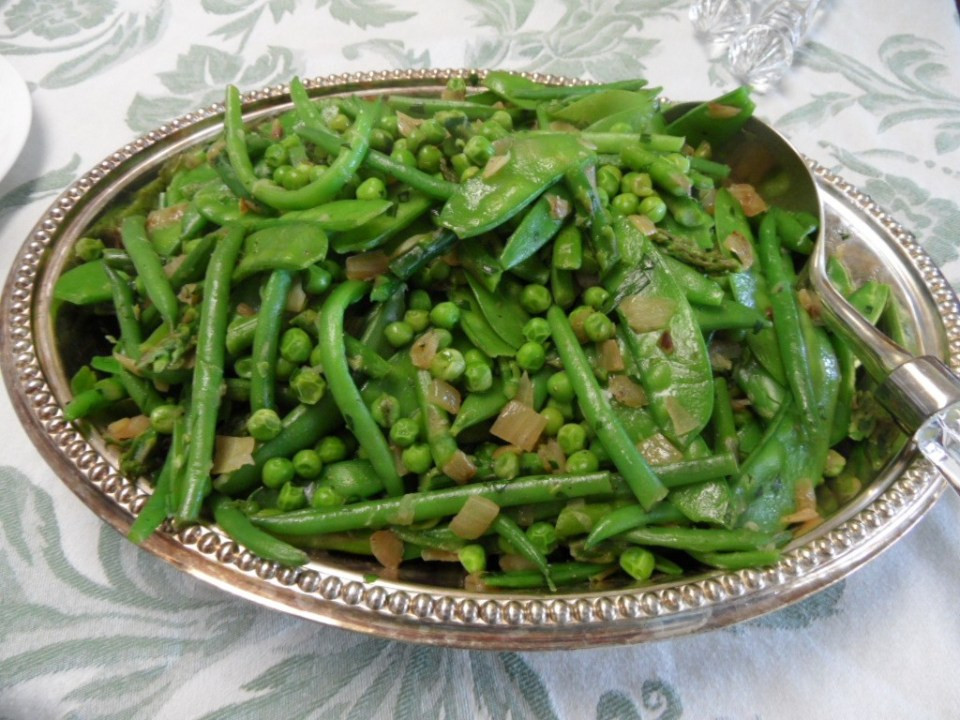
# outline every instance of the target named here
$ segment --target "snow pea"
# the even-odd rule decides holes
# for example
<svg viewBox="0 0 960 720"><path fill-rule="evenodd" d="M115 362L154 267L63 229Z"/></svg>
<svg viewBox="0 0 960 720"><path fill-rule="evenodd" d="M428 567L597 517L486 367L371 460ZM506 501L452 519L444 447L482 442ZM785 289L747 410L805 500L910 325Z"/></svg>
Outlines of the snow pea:
<svg viewBox="0 0 960 720"><path fill-rule="evenodd" d="M739 329L757 331L771 327L770 321L755 308L749 307L724 297L718 307L712 307L694 304L692 306L697 322L705 336L713 331L728 329ZM688 299L690 299L689 285L684 287L687 292Z"/></svg>
<svg viewBox="0 0 960 720"><path fill-rule="evenodd" d="M523 327L530 318L516 299L516 294L506 287L509 283L504 281L502 290L495 294L490 291L471 275L467 273L467 280L480 311L496 334L515 349L520 347L525 341L523 333Z"/></svg>
<svg viewBox="0 0 960 720"><path fill-rule="evenodd" d="M326 234L316 225L301 223L293 224L262 229L247 236L244 242L244 250L243 255L233 274L234 281L239 281L256 273L271 270L300 271L324 259L328 249L328 240Z"/></svg>
<svg viewBox="0 0 960 720"><path fill-rule="evenodd" d="M542 191L557 181L569 168L578 166L591 157L592 152L573 135L566 133L544 134L527 134L519 133L504 139L484 170L460 185L455 193L445 204L440 214L440 223L457 233L460 238L474 237L499 226L521 211L536 199Z"/></svg>
<svg viewBox="0 0 960 720"><path fill-rule="evenodd" d="M463 242L459 248L458 255L461 265L469 278L478 283L490 293L496 293L503 274L503 269L494 255L482 244L478 242Z"/></svg>
<svg viewBox="0 0 960 720"><path fill-rule="evenodd" d="M415 192L411 193L405 192L390 197L396 203L395 212L383 214L352 230L335 234L331 240L332 247L337 253L346 254L363 252L380 247L427 212L433 204L433 200L425 195Z"/></svg>
<svg viewBox="0 0 960 720"><path fill-rule="evenodd" d="M600 197L595 184L588 174L588 166L582 164L568 169L564 175L565 182L575 200L588 214L590 221L590 240L594 256L600 268L601 274L606 274L616 265L620 258L620 251L618 242L611 224L611 218ZM595 173L595 167L589 166L590 173Z"/></svg>
<svg viewBox="0 0 960 720"><path fill-rule="evenodd" d="M106 263L103 258L78 265L62 274L55 283L53 293L55 298L77 305L84 305L110 301L112 297L112 286L107 271Z"/></svg>
<svg viewBox="0 0 960 720"><path fill-rule="evenodd" d="M390 200L355 200L335 200L316 207L298 211L291 211L275 218L245 216L239 219L240 224L249 230L257 230L292 224L307 223L312 224L327 232L344 232L358 228L389 211L394 206Z"/></svg>
<svg viewBox="0 0 960 720"><path fill-rule="evenodd" d="M401 280L406 280L412 277L430 262L451 250L458 240L455 234L442 228L431 233L420 235L417 244L409 248L402 254L391 261L389 267L391 272Z"/></svg>
<svg viewBox="0 0 960 720"><path fill-rule="evenodd" d="M495 378L492 386L488 391L470 393L463 402L450 429L451 435L456 436L463 430L496 416L509 401L503 390L503 384L501 378Z"/></svg>
<svg viewBox="0 0 960 720"><path fill-rule="evenodd" d="M592 130L606 130L614 123L627 121L636 131L646 129L655 110L655 95L658 90L631 91L620 89L609 89L549 105L546 110L553 119L571 123L579 127L588 127Z"/></svg>
<svg viewBox="0 0 960 720"><path fill-rule="evenodd" d="M659 252L647 236L637 228L629 218L618 218L614 224L623 259L620 266L604 281L605 286L618 303L618 312L629 352L639 369L640 378L650 401L650 410L666 436L679 447L686 447L710 421L713 405L712 369L704 340L688 301L665 265ZM645 332L634 332L620 304L626 296L638 296L644 299L655 299L672 305L673 311L665 327Z"/></svg>
<svg viewBox="0 0 960 720"><path fill-rule="evenodd" d="M703 274L696 269L668 255L661 255L667 269L681 288L689 301L698 305L705 306L719 307L723 304L724 296L723 288L716 282Z"/></svg>
<svg viewBox="0 0 960 720"><path fill-rule="evenodd" d="M742 86L711 101L701 103L669 123L664 131L669 134L686 137L687 143L696 146L705 140L718 147L735 134L752 115L755 105L750 96L750 87ZM728 115L729 108L736 108L739 112Z"/></svg>
<svg viewBox="0 0 960 720"><path fill-rule="evenodd" d="M520 224L508 240L499 258L500 265L505 270L509 270L535 254L558 233L570 211L570 200L568 195L563 189L557 188L548 191L528 210Z"/></svg>

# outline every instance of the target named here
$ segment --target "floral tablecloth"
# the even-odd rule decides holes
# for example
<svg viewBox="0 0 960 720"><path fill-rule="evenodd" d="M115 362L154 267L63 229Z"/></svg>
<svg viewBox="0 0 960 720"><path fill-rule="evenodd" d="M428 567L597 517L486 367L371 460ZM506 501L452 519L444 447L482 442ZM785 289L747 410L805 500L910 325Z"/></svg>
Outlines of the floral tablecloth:
<svg viewBox="0 0 960 720"><path fill-rule="evenodd" d="M373 639L296 620L229 596L193 580L133 546L93 516L57 479L26 438L4 393L0 411L0 719L95 718L592 718L615 719L848 717L956 717L960 711L960 616L954 603L960 595L960 503L949 493L908 537L857 574L800 604L730 629L636 647L557 653L492 653L434 649ZM610 80L643 74L678 98L702 98L732 85L719 61L710 59L687 20L687 0L207 0L0 0L0 51L29 83L35 115L27 147L0 186L0 269L4 273L38 215L67 184L114 148L177 115L218 100L227 82L251 89L301 76L398 67L504 67ZM955 284L960 276L960 27L951 0L825 0L812 32L783 83L760 99L759 113L789 134L801 150L858 184L913 231Z"/></svg>

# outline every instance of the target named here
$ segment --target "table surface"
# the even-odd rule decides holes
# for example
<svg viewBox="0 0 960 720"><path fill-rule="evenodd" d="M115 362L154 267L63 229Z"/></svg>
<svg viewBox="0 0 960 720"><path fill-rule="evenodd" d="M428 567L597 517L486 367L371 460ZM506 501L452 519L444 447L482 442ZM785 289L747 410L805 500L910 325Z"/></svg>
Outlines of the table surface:
<svg viewBox="0 0 960 720"><path fill-rule="evenodd" d="M3 393L0 422L5 434L0 466L0 719L445 717L649 719L656 718L956 717L960 703L960 617L952 603L960 594L960 504L951 492L903 541L854 575L798 605L729 629L642 646L558 653L493 653L435 649L378 640L297 620L229 596L187 577L133 546L100 521L62 485L29 443ZM26 148L0 186L0 269L4 274L35 220L62 189L113 149L172 117L219 100L227 82L251 89L301 76L401 67L503 67L609 80L644 75L676 98L709 97L734 84L694 35L684 0L551 0L468 0L421 2L386 0L14 0L0 3L0 50L30 87L35 116ZM951 0L826 1L787 78L759 101L759 114L784 130L801 150L860 186L912 230L956 286L960 273L960 26Z"/></svg>

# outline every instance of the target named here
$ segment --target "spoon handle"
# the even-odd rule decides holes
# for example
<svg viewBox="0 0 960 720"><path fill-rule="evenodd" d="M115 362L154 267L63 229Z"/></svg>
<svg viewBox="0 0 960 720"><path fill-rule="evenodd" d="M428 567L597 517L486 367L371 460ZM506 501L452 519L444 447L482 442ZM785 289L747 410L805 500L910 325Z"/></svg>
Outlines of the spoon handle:
<svg viewBox="0 0 960 720"><path fill-rule="evenodd" d="M960 493L960 402L957 402L931 416L918 430L915 437L918 447L925 457L932 462L956 490Z"/></svg>

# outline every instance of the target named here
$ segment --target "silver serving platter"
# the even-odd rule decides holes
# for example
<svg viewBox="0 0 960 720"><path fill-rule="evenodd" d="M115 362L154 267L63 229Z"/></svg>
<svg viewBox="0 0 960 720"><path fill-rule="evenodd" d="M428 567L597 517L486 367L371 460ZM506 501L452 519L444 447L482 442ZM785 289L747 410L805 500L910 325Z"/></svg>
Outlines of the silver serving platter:
<svg viewBox="0 0 960 720"><path fill-rule="evenodd" d="M216 526L193 526L175 534L167 528L146 542L145 549L194 577L265 606L314 621L385 637L442 646L495 649L556 649L642 642L717 628L785 607L843 578L898 540L932 507L945 486L940 475L909 446L886 466L858 498L827 522L792 543L776 566L733 572L711 572L679 581L561 593L481 593L462 590L449 576L401 573L398 579L368 580L375 565L317 553L309 566L291 570L263 560L228 539ZM102 519L124 534L150 491L122 477L101 438L64 421L61 408L71 394L51 319L51 289L83 229L124 189L142 183L168 157L220 133L223 107L218 104L173 120L114 152L72 184L40 218L16 257L3 291L0 363L12 402L31 440L64 483ZM828 238L851 261L860 280L877 276L892 284L915 349L944 359L960 370L960 317L957 297L915 238L865 195L830 171L811 162L826 204ZM464 70L415 70L328 76L306 83L314 96L402 92L437 93L450 76L473 74ZM244 96L247 120L272 114L290 106L287 88L277 85ZM582 81L531 74L538 81L577 84Z"/></svg>

